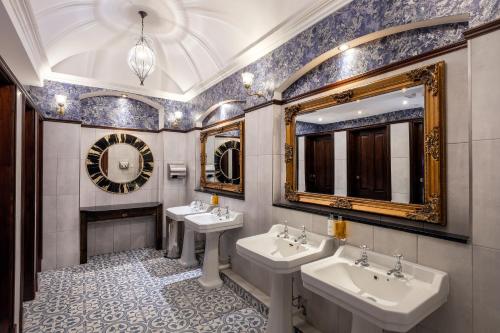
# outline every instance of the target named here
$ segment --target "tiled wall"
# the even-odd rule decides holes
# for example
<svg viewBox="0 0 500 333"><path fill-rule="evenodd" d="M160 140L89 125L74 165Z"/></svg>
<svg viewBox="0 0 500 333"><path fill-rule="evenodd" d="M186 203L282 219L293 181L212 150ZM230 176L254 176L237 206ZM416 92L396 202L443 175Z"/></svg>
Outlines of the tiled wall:
<svg viewBox="0 0 500 333"><path fill-rule="evenodd" d="M80 167L80 125L51 122L44 122L43 165L43 252L42 270L58 268L73 265L79 262L79 233Z"/></svg>
<svg viewBox="0 0 500 333"><path fill-rule="evenodd" d="M500 51L500 31L497 31L470 41L470 70L472 121L472 160L473 208L473 249L472 253L473 271L473 319L475 332L494 332L499 330L500 324L500 297L498 297L498 284L500 280L500 191L500 176L498 172L500 165L500 116L498 109L500 102L500 96L498 92L498 80L500 76L500 65L498 61L498 55Z"/></svg>

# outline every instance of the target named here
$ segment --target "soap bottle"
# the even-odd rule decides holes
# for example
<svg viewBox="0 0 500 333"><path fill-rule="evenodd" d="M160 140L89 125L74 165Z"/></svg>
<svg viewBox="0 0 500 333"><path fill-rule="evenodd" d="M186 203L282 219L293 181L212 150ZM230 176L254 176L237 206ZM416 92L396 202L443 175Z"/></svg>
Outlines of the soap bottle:
<svg viewBox="0 0 500 333"><path fill-rule="evenodd" d="M335 226L335 222L333 213L330 213L329 217L327 221L327 232L328 236L335 236L335 229L334 231Z"/></svg>
<svg viewBox="0 0 500 333"><path fill-rule="evenodd" d="M211 199L211 203L213 206L217 206L218 204L218 195L216 194L212 194Z"/></svg>
<svg viewBox="0 0 500 333"><path fill-rule="evenodd" d="M345 240L346 238L346 222L344 221L343 220L342 216L339 215L335 224L335 237L340 240Z"/></svg>

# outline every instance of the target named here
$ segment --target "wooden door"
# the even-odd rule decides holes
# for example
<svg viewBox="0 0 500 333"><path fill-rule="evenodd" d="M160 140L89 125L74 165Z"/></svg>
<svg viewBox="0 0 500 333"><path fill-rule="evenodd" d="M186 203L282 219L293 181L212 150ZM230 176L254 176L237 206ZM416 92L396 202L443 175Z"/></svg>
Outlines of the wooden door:
<svg viewBox="0 0 500 333"><path fill-rule="evenodd" d="M348 167L348 196L381 200L391 200L391 193L389 131L387 126L376 127L350 131L349 132Z"/></svg>
<svg viewBox="0 0 500 333"><path fill-rule="evenodd" d="M10 332L14 329L15 269L15 205L16 183L16 87L13 85L3 85L0 79L0 141L3 145L0 154L0 248L0 333L5 333Z"/></svg>
<svg viewBox="0 0 500 333"><path fill-rule="evenodd" d="M22 265L23 287L22 289L23 301L29 301L34 299L36 290L36 264L37 259L36 252L36 230L37 188L36 190L37 178L36 172L37 164L36 153L37 149L36 130L38 122L38 118L34 109L26 105L24 115L23 145L22 188L22 208L21 212L22 226Z"/></svg>
<svg viewBox="0 0 500 333"><path fill-rule="evenodd" d="M423 121L418 121L410 122L410 203L415 204L424 204L424 130Z"/></svg>
<svg viewBox="0 0 500 333"><path fill-rule="evenodd" d="M42 224L43 216L43 119L40 113L36 112L37 122L37 168L36 172L37 182L37 199L36 234L37 256L36 271L37 273L41 272L41 268L43 256L43 222ZM37 285L37 291L38 289L38 283Z"/></svg>
<svg viewBox="0 0 500 333"><path fill-rule="evenodd" d="M322 135L310 135L305 137L305 191L307 192L327 194L334 194L334 147L333 134L324 134Z"/></svg>

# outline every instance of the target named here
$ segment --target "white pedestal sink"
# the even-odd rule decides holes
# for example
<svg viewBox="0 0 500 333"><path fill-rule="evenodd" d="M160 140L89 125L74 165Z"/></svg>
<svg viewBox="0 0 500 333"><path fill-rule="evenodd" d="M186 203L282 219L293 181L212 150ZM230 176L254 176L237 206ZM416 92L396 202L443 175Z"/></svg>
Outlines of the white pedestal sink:
<svg viewBox="0 0 500 333"><path fill-rule="evenodd" d="M222 209L222 214L219 213L219 208L215 208L209 213L189 215L184 218L186 230L191 230L191 232L206 233L206 239L205 252L202 272L202 277L198 280L201 285L207 289L217 288L223 285L219 275L219 255L218 251L219 245L219 236L221 232L230 229L239 228L243 226L243 214L238 212L230 211L227 215L224 209ZM184 251L193 251L185 254L190 260L195 260L194 255L194 239L192 245L183 248L183 258L184 256Z"/></svg>
<svg viewBox="0 0 500 333"><path fill-rule="evenodd" d="M289 227L289 238L285 239L277 236L284 231L284 225L274 225L267 233L241 239L237 241L236 245L238 254L257 264L266 268L272 273L271 288L271 303L266 333L291 333L293 329L292 324L292 289L291 274L299 270L301 265L321 258L325 256L330 255L333 251L333 238L319 235L307 232L307 243L303 244L293 241L301 235L301 230Z"/></svg>
<svg viewBox="0 0 500 333"><path fill-rule="evenodd" d="M194 214L207 212L212 206L206 203L193 201L190 205L180 206L168 208L165 215L173 221L171 229L169 233L168 246L166 254L166 258L179 258L179 247L177 239L178 227L178 222L184 221L184 216ZM184 234L184 239L186 238Z"/></svg>
<svg viewBox="0 0 500 333"><path fill-rule="evenodd" d="M390 256L370 252L368 258L369 267L363 267L353 262L360 257L360 249L347 245L339 248L333 256L302 266L301 270L303 283L306 288L352 312L353 316L351 333L364 333L381 332L385 330L400 332L406 332L446 302L449 291L449 282L447 273L409 262L403 261L403 277L388 276L387 272L394 267L395 259Z"/></svg>

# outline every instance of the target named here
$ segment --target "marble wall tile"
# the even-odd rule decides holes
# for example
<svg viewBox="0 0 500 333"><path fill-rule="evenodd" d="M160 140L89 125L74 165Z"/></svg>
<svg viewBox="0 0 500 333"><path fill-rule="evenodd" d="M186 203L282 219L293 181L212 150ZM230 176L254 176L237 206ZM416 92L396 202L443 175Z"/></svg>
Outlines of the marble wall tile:
<svg viewBox="0 0 500 333"><path fill-rule="evenodd" d="M418 235L418 245L417 260L419 264L431 267L447 272L450 280L450 291L447 303L423 320L421 326L428 328L434 329L438 332L446 332L467 333L472 332L472 246L464 244L460 244Z"/></svg>
<svg viewBox="0 0 500 333"><path fill-rule="evenodd" d="M498 281L500 281L500 250L492 249L479 246L474 246L473 251L473 286L474 290L473 303L474 332L495 332L500 326L500 317L497 310L500 309L500 299L498 296Z"/></svg>
<svg viewBox="0 0 500 333"><path fill-rule="evenodd" d="M374 227L374 251L388 255L401 254L404 256L404 260L412 262L417 262L417 236L413 234L405 233L389 229Z"/></svg>
<svg viewBox="0 0 500 333"><path fill-rule="evenodd" d="M57 268L60 268L72 266L79 264L80 255L79 234L74 232L73 230L69 230L65 231L61 231L57 233L57 251L56 255L57 263Z"/></svg>

